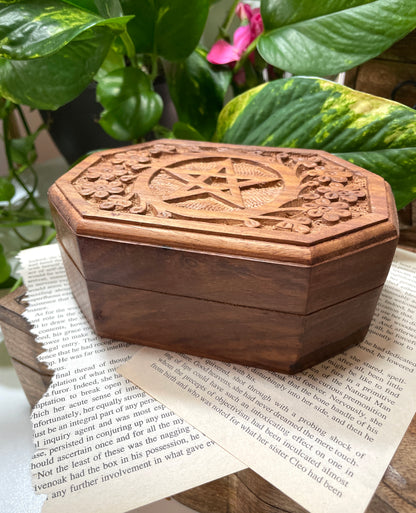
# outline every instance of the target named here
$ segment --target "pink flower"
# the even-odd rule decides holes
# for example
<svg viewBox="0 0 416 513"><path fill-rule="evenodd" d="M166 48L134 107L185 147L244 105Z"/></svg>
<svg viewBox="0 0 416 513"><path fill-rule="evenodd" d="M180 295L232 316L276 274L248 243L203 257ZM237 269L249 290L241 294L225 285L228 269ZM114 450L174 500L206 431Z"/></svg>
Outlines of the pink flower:
<svg viewBox="0 0 416 513"><path fill-rule="evenodd" d="M233 45L224 40L217 41L213 46L207 56L207 60L214 64L228 64L236 62L240 59L244 52L249 46L264 30L259 8L252 9L248 4L239 3L236 9L236 13L241 20L249 23L239 27L235 32L233 36Z"/></svg>

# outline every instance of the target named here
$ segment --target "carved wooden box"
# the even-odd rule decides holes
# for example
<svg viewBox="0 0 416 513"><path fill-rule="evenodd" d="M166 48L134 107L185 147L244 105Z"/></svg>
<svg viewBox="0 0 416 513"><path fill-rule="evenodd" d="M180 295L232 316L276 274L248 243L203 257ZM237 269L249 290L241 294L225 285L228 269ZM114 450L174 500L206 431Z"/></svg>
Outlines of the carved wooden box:
<svg viewBox="0 0 416 513"><path fill-rule="evenodd" d="M388 184L380 177L322 151L226 145L165 140L100 152L90 156L59 179L50 189L49 196L65 266L74 295L93 329L101 336L190 354L293 373L319 362L363 340L368 328L397 244L398 228L394 201Z"/></svg>

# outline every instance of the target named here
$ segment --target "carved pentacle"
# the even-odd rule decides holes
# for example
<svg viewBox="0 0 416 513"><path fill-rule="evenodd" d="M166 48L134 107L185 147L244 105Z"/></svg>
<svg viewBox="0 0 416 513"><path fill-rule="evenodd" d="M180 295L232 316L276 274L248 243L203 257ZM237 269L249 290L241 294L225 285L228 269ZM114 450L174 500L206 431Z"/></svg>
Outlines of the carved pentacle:
<svg viewBox="0 0 416 513"><path fill-rule="evenodd" d="M195 221L218 226L223 225L255 230L259 233L265 230L273 234L291 234L304 236L344 225L348 230L348 222L371 213L367 176L357 168L326 153L303 150L222 146L174 141L170 143L149 143L113 152L104 152L72 182L79 195L91 206L102 212L130 216L138 222L148 217L171 220Z"/></svg>

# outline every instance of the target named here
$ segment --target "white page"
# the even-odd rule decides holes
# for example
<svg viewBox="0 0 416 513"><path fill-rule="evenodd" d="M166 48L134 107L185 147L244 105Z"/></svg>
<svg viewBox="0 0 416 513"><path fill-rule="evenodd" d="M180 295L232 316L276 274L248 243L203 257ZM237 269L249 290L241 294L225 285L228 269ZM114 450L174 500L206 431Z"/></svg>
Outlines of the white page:
<svg viewBox="0 0 416 513"><path fill-rule="evenodd" d="M38 358L55 371L51 386L31 414L36 451L32 461L33 484L37 493L49 494L42 511L65 513L121 513L196 486L242 469L244 465L169 410L115 372L116 367L130 359L139 347L96 337L72 297L57 244L20 252L24 282L28 289L29 306L24 315L33 326L33 332L46 351Z"/></svg>
<svg viewBox="0 0 416 513"><path fill-rule="evenodd" d="M251 468L312 513L360 513L365 510L415 412L416 354L415 328L416 324L416 254L398 250L366 340L359 345L313 368L292 376L146 348L141 349L130 362L120 368L120 372L247 464Z"/></svg>

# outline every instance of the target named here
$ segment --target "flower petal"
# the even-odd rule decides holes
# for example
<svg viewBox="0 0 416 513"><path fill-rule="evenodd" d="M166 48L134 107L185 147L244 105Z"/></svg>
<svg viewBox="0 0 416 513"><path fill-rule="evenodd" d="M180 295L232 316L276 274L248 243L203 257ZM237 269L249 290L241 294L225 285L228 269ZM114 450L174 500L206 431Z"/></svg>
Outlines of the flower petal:
<svg viewBox="0 0 416 513"><path fill-rule="evenodd" d="M264 28L263 23L260 12L258 9L253 10L258 12L253 12L253 15L250 20L250 24L251 32L253 39L253 40L263 32Z"/></svg>
<svg viewBox="0 0 416 513"><path fill-rule="evenodd" d="M242 53L239 49L234 46L223 40L218 40L213 46L207 56L207 60L213 64L227 64L233 62L238 61Z"/></svg>
<svg viewBox="0 0 416 513"><path fill-rule="evenodd" d="M235 49L239 52L239 58L242 54L253 40L251 29L249 25L245 25L240 27L234 32L233 41Z"/></svg>
<svg viewBox="0 0 416 513"><path fill-rule="evenodd" d="M246 4L241 2L237 5L236 9L236 13L238 17L242 20L250 20L253 12L249 4Z"/></svg>

